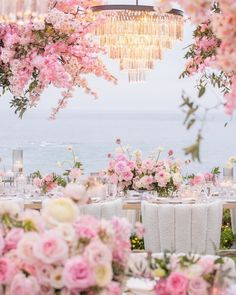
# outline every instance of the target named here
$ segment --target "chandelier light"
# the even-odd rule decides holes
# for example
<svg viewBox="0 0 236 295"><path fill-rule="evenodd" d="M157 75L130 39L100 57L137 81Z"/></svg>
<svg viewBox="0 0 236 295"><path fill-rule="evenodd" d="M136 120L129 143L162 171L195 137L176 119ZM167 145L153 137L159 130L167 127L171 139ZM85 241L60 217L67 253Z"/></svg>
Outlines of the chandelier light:
<svg viewBox="0 0 236 295"><path fill-rule="evenodd" d="M120 70L128 72L130 82L141 82L146 80L146 71L154 69L156 61L162 59L165 50L173 48L174 43L178 40L182 41L183 35L183 12L177 9L173 9L167 13L163 13L155 10L153 6L149 6L139 5L137 0L135 5L102 5L93 7L93 12L99 14L104 17L104 21L96 28L95 33L99 38L101 46L108 48L110 58L119 60L120 66Z"/></svg>
<svg viewBox="0 0 236 295"><path fill-rule="evenodd" d="M44 18L48 10L48 6L49 0L0 0L0 23L13 23L22 24L26 23L30 21L42 21Z"/></svg>

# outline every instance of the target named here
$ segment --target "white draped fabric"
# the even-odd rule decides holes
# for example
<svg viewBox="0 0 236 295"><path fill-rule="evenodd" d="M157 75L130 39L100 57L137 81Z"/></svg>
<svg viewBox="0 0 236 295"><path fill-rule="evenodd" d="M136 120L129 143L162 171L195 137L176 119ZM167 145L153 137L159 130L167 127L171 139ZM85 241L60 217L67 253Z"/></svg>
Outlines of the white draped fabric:
<svg viewBox="0 0 236 295"><path fill-rule="evenodd" d="M167 250L177 253L188 253L211 254L215 254L220 245L220 238L222 218L222 203L218 201L213 203L191 204L179 204L175 205L171 204L155 204L147 202L142 202L142 220L146 231L144 238L146 251L157 252L163 252Z"/></svg>

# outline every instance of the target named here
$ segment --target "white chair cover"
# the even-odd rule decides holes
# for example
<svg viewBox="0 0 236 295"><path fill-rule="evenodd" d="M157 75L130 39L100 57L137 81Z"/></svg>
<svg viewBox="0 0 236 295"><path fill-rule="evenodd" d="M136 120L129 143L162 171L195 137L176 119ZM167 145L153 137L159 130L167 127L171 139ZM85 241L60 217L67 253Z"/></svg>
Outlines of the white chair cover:
<svg viewBox="0 0 236 295"><path fill-rule="evenodd" d="M110 201L99 203L94 203L82 206L79 206L79 210L81 215L91 215L96 218L99 219L104 219L111 220L113 216L123 217L122 216L122 200L118 199L119 200Z"/></svg>
<svg viewBox="0 0 236 295"><path fill-rule="evenodd" d="M219 201L213 203L191 204L179 204L175 205L171 204L153 204L146 201L142 203L142 218L146 233L144 237L146 251L157 252L163 252L167 250L176 253L184 253L215 254L220 245L220 238L222 219L222 203Z"/></svg>
<svg viewBox="0 0 236 295"><path fill-rule="evenodd" d="M140 212L139 212L135 210L123 210L123 217L127 219L132 226L133 228L138 220L139 222L140 220Z"/></svg>

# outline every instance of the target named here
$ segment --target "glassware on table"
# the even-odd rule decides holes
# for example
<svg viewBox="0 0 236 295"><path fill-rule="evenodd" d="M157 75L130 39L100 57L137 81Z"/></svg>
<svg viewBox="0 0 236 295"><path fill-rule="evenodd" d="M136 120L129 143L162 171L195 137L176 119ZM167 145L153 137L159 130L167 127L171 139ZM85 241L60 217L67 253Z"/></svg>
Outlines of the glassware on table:
<svg viewBox="0 0 236 295"><path fill-rule="evenodd" d="M108 198L112 198L112 199L116 197L117 195L117 186L116 184L108 183L107 186L107 194Z"/></svg>

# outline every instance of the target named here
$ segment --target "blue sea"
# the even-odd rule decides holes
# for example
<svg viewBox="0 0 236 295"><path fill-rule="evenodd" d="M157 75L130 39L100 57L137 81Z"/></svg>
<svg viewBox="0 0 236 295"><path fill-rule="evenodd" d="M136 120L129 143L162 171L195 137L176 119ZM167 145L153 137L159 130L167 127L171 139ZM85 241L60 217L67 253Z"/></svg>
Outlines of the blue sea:
<svg viewBox="0 0 236 295"><path fill-rule="evenodd" d="M24 169L27 174L39 169L43 173L54 171L61 173L60 169L57 165L58 161L70 160L70 154L66 149L68 145L72 145L76 154L83 164L85 173L95 172L105 168L108 162L107 155L109 152L113 152L116 147L115 142L116 138L120 138L125 146L128 144L134 149L141 149L144 155L147 155L159 146L163 146L165 150L174 149L177 158L186 159L183 152L183 148L193 143L198 129L197 126L190 131L186 131L182 124L183 120L183 114L162 112L156 113L149 112L141 113L99 112L71 111L71 113L61 116L55 121L51 121L47 120L47 115L43 116L32 115L26 116L24 120L20 120L13 116L5 118L1 115L0 140L0 156L3 160L0 164L0 169L11 170L12 158L12 150L16 148L22 148L24 151ZM208 171L214 166L223 166L229 156L236 155L236 139L235 135L236 125L234 121L230 122L227 127L223 127L228 118L223 115L212 115L209 119L205 127L204 136L201 152L201 163L192 163L190 170L195 172L202 171Z"/></svg>

